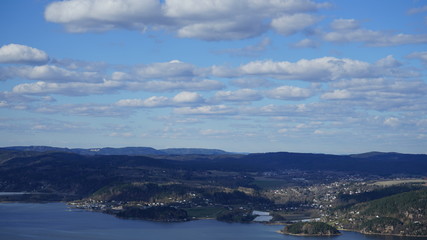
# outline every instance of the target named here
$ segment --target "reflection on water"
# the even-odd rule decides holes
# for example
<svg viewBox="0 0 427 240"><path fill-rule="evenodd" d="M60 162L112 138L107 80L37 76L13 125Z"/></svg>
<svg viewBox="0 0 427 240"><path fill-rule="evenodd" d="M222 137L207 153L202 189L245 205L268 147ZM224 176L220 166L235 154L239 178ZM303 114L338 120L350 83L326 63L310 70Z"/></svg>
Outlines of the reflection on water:
<svg viewBox="0 0 427 240"><path fill-rule="evenodd" d="M24 192L0 192L0 196L6 196L21 195L28 194L30 193Z"/></svg>
<svg viewBox="0 0 427 240"><path fill-rule="evenodd" d="M275 232L283 227L260 224L251 224L225 223L212 220L204 220L181 223L161 223L133 220L123 220L110 215L67 208L67 204L61 203L33 204L26 203L0 203L0 239L18 240L54 240L71 239L94 240L102 239L107 240L134 240L197 240L233 240L237 239L252 240L272 240L276 239L287 240L316 240L320 239L347 240L409 240L413 239L422 240L418 238L408 238L376 236L367 236L352 232L344 232L342 236L330 237L301 237L282 235Z"/></svg>

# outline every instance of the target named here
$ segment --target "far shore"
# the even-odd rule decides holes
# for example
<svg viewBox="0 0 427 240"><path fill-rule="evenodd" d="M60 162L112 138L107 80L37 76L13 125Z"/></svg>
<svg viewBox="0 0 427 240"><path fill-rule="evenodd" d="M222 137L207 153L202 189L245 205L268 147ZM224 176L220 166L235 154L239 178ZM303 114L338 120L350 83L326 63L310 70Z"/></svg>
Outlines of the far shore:
<svg viewBox="0 0 427 240"><path fill-rule="evenodd" d="M389 236L406 237L419 237L426 238L427 236L427 235L410 235L394 234L378 233L367 233L356 230L348 229L337 229L340 231L355 232L360 233L366 235L370 235L385 236Z"/></svg>
<svg viewBox="0 0 427 240"><path fill-rule="evenodd" d="M311 237L326 237L337 236L342 235L342 233L336 234L296 234L285 232L281 230L277 231L276 232L281 234L294 236Z"/></svg>

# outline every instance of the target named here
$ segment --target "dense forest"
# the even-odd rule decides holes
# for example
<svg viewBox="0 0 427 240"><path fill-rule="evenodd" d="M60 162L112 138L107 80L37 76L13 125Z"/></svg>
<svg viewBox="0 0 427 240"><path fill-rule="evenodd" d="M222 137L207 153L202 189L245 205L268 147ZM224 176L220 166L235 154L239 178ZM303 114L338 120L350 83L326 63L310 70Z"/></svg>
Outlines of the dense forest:
<svg viewBox="0 0 427 240"><path fill-rule="evenodd" d="M285 226L282 232L286 234L300 235L321 236L328 236L339 235L340 233L336 228L322 222L298 222L300 223L296 223L289 225Z"/></svg>
<svg viewBox="0 0 427 240"><path fill-rule="evenodd" d="M341 223L343 228L360 230L362 232L376 234L383 233L401 235L412 235L427 236L427 189L423 188L418 190L400 193L370 201L359 203L347 208L341 208L333 213L332 217L329 222Z"/></svg>

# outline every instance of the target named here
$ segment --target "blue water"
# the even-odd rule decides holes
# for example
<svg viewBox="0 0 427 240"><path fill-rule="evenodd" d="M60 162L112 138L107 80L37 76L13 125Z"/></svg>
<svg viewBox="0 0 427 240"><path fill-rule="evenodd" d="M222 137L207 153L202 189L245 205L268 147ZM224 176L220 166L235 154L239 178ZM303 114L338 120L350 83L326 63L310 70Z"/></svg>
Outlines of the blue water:
<svg viewBox="0 0 427 240"><path fill-rule="evenodd" d="M61 240L65 239L82 240L182 240L235 240L239 239L250 240L272 240L276 239L287 240L312 240L316 239L351 240L408 240L412 238L366 236L358 233L346 232L341 236L333 237L299 237L283 235L276 233L283 226L274 226L255 223L251 224L225 223L212 220L203 220L180 223L160 223L136 220L123 220L110 215L73 209L69 209L66 204L62 203L32 204L28 203L0 203L0 240Z"/></svg>

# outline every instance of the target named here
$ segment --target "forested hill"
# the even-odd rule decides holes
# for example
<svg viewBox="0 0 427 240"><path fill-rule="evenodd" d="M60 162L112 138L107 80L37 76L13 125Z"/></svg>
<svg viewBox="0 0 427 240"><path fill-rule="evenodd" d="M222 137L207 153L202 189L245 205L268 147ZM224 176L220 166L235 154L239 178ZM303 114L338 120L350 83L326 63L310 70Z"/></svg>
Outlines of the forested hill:
<svg viewBox="0 0 427 240"><path fill-rule="evenodd" d="M169 153L162 155L160 154L135 156L137 152L144 148L123 148L122 150L132 154L117 154L121 152L104 147L103 154L97 155L79 154L63 155L67 157L57 157L64 153L68 153L58 149L31 147L26 148L22 147L14 148L0 148L0 164L4 161L18 157L23 160L18 163L31 162L33 157L39 159L41 155L48 159L57 158L63 158L67 159L72 156L73 161L81 161L81 159L88 163L96 162L96 164L119 164L114 161L120 159L119 163L123 166L139 164L146 165L154 165L165 168L178 168L190 170L213 170L238 171L270 171L296 169L306 171L334 171L349 172L361 174L388 175L412 175L425 176L427 173L427 155L421 154L383 153L376 152L353 155L343 155L321 154L301 153L279 152L274 153L238 154L230 154L225 152L221 155L221 150L195 149L170 149ZM173 160L187 160L178 162ZM148 151L159 151L154 149ZM107 154L109 150L111 154Z"/></svg>
<svg viewBox="0 0 427 240"><path fill-rule="evenodd" d="M354 229L369 234L389 234L400 235L427 236L427 189L424 188L420 190L401 193L371 201L357 204L348 208L339 209L332 215L334 219L330 222L336 222L346 229Z"/></svg>
<svg viewBox="0 0 427 240"><path fill-rule="evenodd" d="M388 175L397 174L413 174L423 176L427 174L427 155L418 154L383 153L355 155L342 155L320 154L300 153L279 152L275 153L267 153L249 154L236 158L231 161L227 159L218 159L214 160L216 168L223 169L228 169L254 171L264 171L286 169L290 169L334 171L350 172L364 174Z"/></svg>

